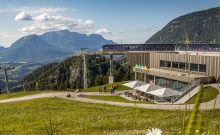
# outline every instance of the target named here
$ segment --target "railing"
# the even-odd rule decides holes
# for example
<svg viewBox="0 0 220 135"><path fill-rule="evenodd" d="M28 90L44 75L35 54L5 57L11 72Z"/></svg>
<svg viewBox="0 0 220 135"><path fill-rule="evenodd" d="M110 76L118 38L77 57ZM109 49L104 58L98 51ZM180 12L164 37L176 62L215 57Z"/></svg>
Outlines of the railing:
<svg viewBox="0 0 220 135"><path fill-rule="evenodd" d="M180 91L184 93L182 94L173 101L176 102L183 97L193 90L195 88L199 85L196 84L190 84L185 87L179 90Z"/></svg>
<svg viewBox="0 0 220 135"><path fill-rule="evenodd" d="M183 44L163 44L160 43L156 44L115 44L103 45L102 50L104 52L119 52L136 51L184 51L186 50L186 46ZM189 47L189 51L209 51L220 52L220 44L201 43L200 43L196 43L198 44L190 44Z"/></svg>

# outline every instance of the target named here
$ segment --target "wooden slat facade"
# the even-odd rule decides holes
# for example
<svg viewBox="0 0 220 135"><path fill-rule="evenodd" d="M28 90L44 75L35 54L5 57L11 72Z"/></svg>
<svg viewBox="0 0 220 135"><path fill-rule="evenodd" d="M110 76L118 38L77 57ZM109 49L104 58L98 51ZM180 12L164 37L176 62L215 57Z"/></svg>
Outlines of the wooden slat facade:
<svg viewBox="0 0 220 135"><path fill-rule="evenodd" d="M190 55L175 53L171 53L153 52L131 52L131 53L124 54L127 58L128 63L133 67L137 64L145 65L150 67L153 68L160 68L160 60L171 61L180 62L184 62L184 63L188 61L190 63L201 64L205 64L206 66L206 72L202 73L203 75L210 76L210 77L213 76L217 79L220 75L220 56L214 56L196 55ZM190 72L193 74L201 74L201 73L193 71Z"/></svg>

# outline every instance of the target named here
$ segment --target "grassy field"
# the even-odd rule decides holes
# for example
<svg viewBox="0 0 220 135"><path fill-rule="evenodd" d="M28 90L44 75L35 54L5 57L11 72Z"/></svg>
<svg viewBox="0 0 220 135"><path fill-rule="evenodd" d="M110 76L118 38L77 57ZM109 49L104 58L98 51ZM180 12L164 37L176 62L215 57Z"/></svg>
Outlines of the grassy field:
<svg viewBox="0 0 220 135"><path fill-rule="evenodd" d="M219 93L219 91L215 88L209 86L204 88L204 92L202 98L201 97L201 102L207 102L212 100L216 98ZM195 100L196 95L193 96L193 97L186 102L186 104L193 104Z"/></svg>
<svg viewBox="0 0 220 135"><path fill-rule="evenodd" d="M6 103L0 105L0 134L33 135L45 135L50 133L50 129L54 129L54 134L68 135L72 134L83 135L87 134L88 135L144 135L147 129L152 128L158 128L162 129L164 135L175 135L183 133L183 111L167 111L151 110L135 108L121 107L107 105L95 104L91 104L78 102L56 98L45 98L43 99L37 99L29 101L25 101L14 103ZM212 129L216 129L216 126L220 127L220 110L216 110L214 111L207 111L203 112L204 120L205 121L203 127ZM216 135L213 131L211 135Z"/></svg>
<svg viewBox="0 0 220 135"><path fill-rule="evenodd" d="M151 104L155 104L153 102L149 102L145 101L147 102L141 101L130 101L126 99L119 96L87 96L89 95L85 96L87 98L100 100L109 101L117 102L132 103L140 103Z"/></svg>
<svg viewBox="0 0 220 135"><path fill-rule="evenodd" d="M122 85L124 82L115 82L117 83L103 85L99 86L92 87L85 89L82 90L82 92L98 92L99 87L101 87L103 91L104 86L108 87L107 88L107 91L110 92L110 87L113 85L118 85L119 87L115 90L117 91L128 90L132 89Z"/></svg>
<svg viewBox="0 0 220 135"><path fill-rule="evenodd" d="M19 92L12 93L6 94L0 94L0 100L14 98L20 97L24 96L37 94L49 92L58 92L60 91L50 90L45 90L43 91L33 91Z"/></svg>

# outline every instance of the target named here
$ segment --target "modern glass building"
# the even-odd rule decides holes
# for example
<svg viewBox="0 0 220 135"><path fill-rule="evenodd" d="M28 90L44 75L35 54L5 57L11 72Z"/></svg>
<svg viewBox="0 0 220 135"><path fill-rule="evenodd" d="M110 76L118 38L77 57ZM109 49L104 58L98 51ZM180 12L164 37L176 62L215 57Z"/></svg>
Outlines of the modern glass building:
<svg viewBox="0 0 220 135"><path fill-rule="evenodd" d="M203 83L208 83L215 82L219 78L220 74L220 44L192 44L188 47L186 52L186 46L182 44L126 44L122 45L104 45L102 49L103 53L108 54L122 54L126 56L128 62L133 69L136 78L145 82L152 82L158 85L163 87L170 88L180 91L184 91L188 87L192 87L194 83L197 85ZM147 70L140 67L148 67Z"/></svg>

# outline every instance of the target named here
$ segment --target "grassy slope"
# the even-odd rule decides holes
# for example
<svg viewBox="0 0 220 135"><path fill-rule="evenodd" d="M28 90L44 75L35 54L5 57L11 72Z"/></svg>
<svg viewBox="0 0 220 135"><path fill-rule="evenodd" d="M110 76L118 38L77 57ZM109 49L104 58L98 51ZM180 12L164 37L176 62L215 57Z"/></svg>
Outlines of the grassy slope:
<svg viewBox="0 0 220 135"><path fill-rule="evenodd" d="M125 86L121 85L125 82L117 82L113 84L109 84L98 86L92 87L82 90L82 92L98 92L98 88L101 87L103 91L104 86L108 87L107 88L108 93L110 91L110 87L113 85L118 85L119 87L115 90L118 91L124 90L128 90L132 89Z"/></svg>
<svg viewBox="0 0 220 135"><path fill-rule="evenodd" d="M49 92L57 92L59 91L51 90L46 90L44 91L32 91L22 92L18 92L7 94L0 94L0 100L14 98L20 97L24 96L37 94Z"/></svg>
<svg viewBox="0 0 220 135"><path fill-rule="evenodd" d="M14 103L6 103L0 105L0 134L22 134L41 135L46 133L45 125L48 126L51 124L48 124L51 117L52 125L58 125L57 130L58 134L72 134L83 135L87 134L94 135L112 134L117 135L124 135L145 134L146 130L153 127L162 128L163 134L176 135L181 129L183 114L183 112L177 110L175 111L166 111L150 110L135 108L120 107L107 105L95 104L90 104L55 98L47 98L43 99L37 99L33 100ZM213 125L220 124L220 110L215 110L214 114L211 111L203 112L205 123L205 127L210 127L208 126L215 127ZM214 119L210 119L212 115Z"/></svg>
<svg viewBox="0 0 220 135"><path fill-rule="evenodd" d="M100 100L109 101L117 102L132 103L141 103L154 104L153 102L149 102L139 101L130 101L119 96L84 96L87 98Z"/></svg>
<svg viewBox="0 0 220 135"><path fill-rule="evenodd" d="M203 95L201 99L201 102L207 102L212 100L216 98L219 93L219 92L216 88L210 87L205 87ZM195 100L196 95L193 96L193 97L186 102L186 104L193 104Z"/></svg>

